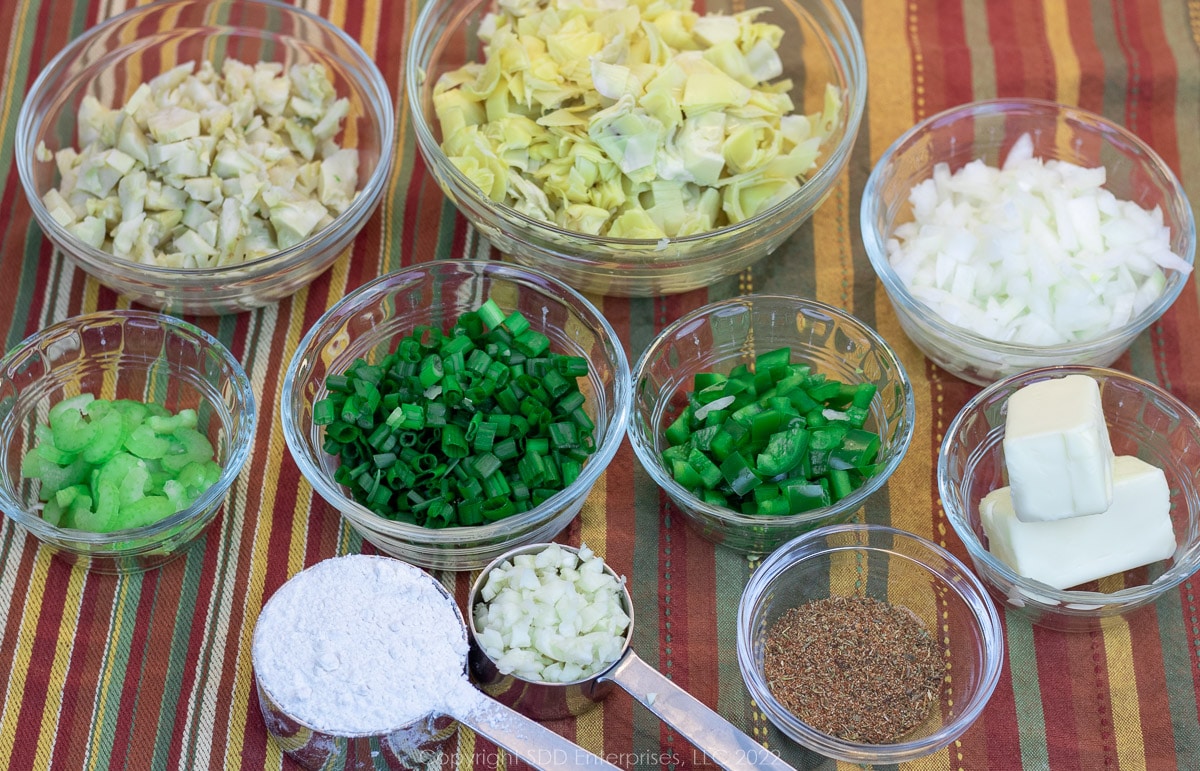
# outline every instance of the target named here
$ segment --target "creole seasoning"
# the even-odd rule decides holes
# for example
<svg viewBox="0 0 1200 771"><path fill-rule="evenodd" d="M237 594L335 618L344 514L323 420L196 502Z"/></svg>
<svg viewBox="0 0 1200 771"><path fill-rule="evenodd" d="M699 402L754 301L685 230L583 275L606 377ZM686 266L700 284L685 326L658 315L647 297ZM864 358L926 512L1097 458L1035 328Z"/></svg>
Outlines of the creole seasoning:
<svg viewBox="0 0 1200 771"><path fill-rule="evenodd" d="M764 650L764 671L772 695L795 716L817 730L850 741L871 744L890 744L925 720L938 697L946 669L939 649L923 625L906 609L866 597L833 597L808 603L783 614L769 631Z"/></svg>

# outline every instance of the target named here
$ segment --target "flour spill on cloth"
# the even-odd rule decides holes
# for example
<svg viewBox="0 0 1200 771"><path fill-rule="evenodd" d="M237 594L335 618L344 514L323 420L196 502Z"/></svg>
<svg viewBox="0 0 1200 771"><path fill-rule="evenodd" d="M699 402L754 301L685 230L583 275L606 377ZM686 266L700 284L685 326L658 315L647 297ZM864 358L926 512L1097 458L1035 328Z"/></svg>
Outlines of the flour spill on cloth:
<svg viewBox="0 0 1200 771"><path fill-rule="evenodd" d="M283 585L263 608L255 629L252 656L259 683L281 710L315 730L340 735L362 735L388 732L431 713L465 715L486 698L469 684L463 671L467 648L464 626L452 603L430 575L405 563L384 557L352 555L325 560L299 573Z"/></svg>

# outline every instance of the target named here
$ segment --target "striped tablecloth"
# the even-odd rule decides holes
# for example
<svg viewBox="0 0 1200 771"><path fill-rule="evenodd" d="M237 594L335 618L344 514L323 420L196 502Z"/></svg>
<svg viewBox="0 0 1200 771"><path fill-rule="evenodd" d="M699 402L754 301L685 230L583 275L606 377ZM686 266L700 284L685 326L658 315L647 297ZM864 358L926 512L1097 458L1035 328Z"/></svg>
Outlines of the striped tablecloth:
<svg viewBox="0 0 1200 771"><path fill-rule="evenodd" d="M0 532L0 768L276 768L289 765L266 736L252 687L249 642L261 604L283 581L307 564L337 554L368 549L301 477L285 446L277 413L283 370L304 330L341 295L377 275L424 259L493 256L444 198L419 160L406 106L398 106L399 163L391 189L350 253L310 288L276 307L198 323L229 346L251 374L262 415L250 464L234 487L224 514L187 558L140 577L116 578L70 570L5 520ZM875 326L898 348L915 384L918 422L910 453L890 483L860 514L869 522L888 522L936 541L965 558L934 493L934 457L948 420L976 389L929 365L903 335L865 257L857 230L861 191L873 161L901 132L928 114L971 99L1022 94L1081 105L1125 124L1156 148L1200 201L1200 3L1196 0L852 0L849 4L865 39L870 71L866 118L848 170L818 214L770 259L711 288L672 298L634 301L594 297L635 357L666 322L710 300L767 288L842 305ZM1071 636L1031 628L1018 618L1006 618L1007 660L998 689L979 722L948 749L906 766L913 769L1200 769L1200 629L1197 579L1169 594L1141 624ZM748 698L735 665L734 630L737 598L755 563L705 542L689 530L639 467L627 443L564 538L587 541L632 580L638 624L634 646L641 656L800 768L832 768L837 764L796 747L770 727ZM24 93L38 72L71 37L129 5L129 0L0 0L0 328L7 346L67 315L124 305L124 301L64 263L33 223L12 158L16 118ZM551 727L626 768L702 768L713 764L620 692L584 718ZM1141 337L1117 365L1160 384L1200 408L1200 311L1192 282L1170 312ZM401 0L304 0L304 6L343 27L376 59L394 95L401 94L402 56L418 3ZM493 746L465 732L446 767L498 769L509 763ZM457 595L463 600L469 576L457 577Z"/></svg>

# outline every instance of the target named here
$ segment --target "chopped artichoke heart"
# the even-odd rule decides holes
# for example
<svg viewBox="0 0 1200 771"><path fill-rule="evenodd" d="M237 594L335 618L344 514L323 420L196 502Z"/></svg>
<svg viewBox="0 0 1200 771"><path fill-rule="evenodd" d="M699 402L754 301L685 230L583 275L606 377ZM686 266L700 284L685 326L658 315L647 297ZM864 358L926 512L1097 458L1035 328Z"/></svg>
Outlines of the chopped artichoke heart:
<svg viewBox="0 0 1200 771"><path fill-rule="evenodd" d="M91 95L83 97L78 110L78 133L83 149L63 148L54 153L39 146L37 160L56 163L60 185L42 197L51 217L85 243L138 263L188 268L210 267L253 260L294 245L328 224L354 201L358 185L358 151L340 148L334 140L351 109L350 100L338 97L326 67L314 61L285 68L279 63L248 64L227 58L218 71L209 61L183 63L138 86L119 109L110 108ZM486 123L481 106L455 92L445 94L450 121L457 115L475 118L473 125ZM529 143L543 129L528 119L516 133ZM501 163L494 170L505 179L509 168Z"/></svg>
<svg viewBox="0 0 1200 771"><path fill-rule="evenodd" d="M447 157L457 170L492 200L576 232L625 238L663 239L706 232L752 217L797 191L816 166L825 141L836 131L842 119L840 90L828 85L821 113L796 116L778 52L783 29L759 19L768 9L756 8L730 15L696 14L690 0L499 0L498 9L481 20L479 38L484 44L484 59L442 75L433 88L433 103Z"/></svg>

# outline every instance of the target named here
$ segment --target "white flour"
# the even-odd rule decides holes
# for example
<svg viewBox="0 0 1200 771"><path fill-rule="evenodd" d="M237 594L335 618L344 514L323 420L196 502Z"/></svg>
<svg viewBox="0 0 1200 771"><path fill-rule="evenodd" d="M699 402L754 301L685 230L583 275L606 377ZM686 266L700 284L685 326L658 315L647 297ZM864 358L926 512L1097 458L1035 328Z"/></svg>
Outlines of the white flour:
<svg viewBox="0 0 1200 771"><path fill-rule="evenodd" d="M281 710L316 730L341 735L382 734L430 713L463 715L484 697L465 680L464 667L467 650L464 628L453 604L430 575L398 560L362 554L325 560L301 572L280 587L261 612L254 633L252 660L260 684Z"/></svg>

